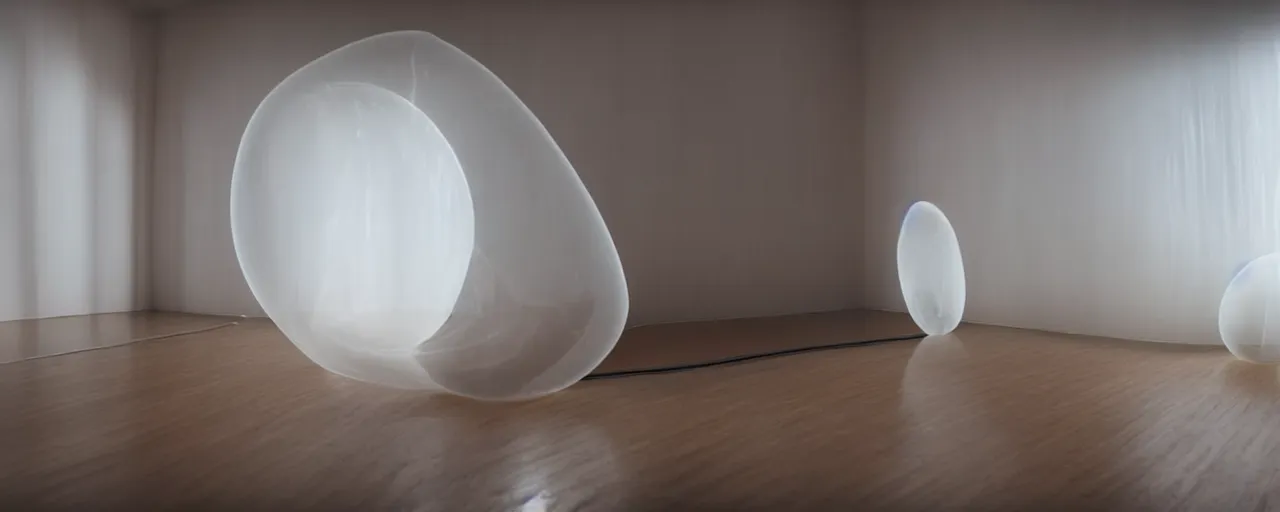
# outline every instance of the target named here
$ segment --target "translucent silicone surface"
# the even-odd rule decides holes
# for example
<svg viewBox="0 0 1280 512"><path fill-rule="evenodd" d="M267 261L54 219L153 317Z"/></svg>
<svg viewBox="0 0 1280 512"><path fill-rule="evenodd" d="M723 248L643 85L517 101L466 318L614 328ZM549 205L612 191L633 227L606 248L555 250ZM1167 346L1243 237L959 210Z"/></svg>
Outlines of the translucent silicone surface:
<svg viewBox="0 0 1280 512"><path fill-rule="evenodd" d="M1243 268L1232 280L1225 291L1220 304L1218 321L1221 338L1231 353L1242 360L1271 364L1280 363L1280 253L1274 253L1255 259Z"/></svg>
<svg viewBox="0 0 1280 512"><path fill-rule="evenodd" d="M956 235L947 217L933 204L921 200L910 207L902 223L897 248L897 265L901 289L909 313L915 323L927 334L940 335L949 333L957 327L963 315L966 297L966 284L960 248Z"/></svg>
<svg viewBox="0 0 1280 512"><path fill-rule="evenodd" d="M252 292L267 313L304 354L328 370L360 380L400 388L442 390L474 398L500 400L531 398L561 390L588 374L612 349L624 326L629 303L622 268L608 230L579 177L539 121L495 75L456 48L425 32L395 32L364 39L332 52L298 70L273 90L255 111L241 142L231 186L231 223L237 257Z"/></svg>

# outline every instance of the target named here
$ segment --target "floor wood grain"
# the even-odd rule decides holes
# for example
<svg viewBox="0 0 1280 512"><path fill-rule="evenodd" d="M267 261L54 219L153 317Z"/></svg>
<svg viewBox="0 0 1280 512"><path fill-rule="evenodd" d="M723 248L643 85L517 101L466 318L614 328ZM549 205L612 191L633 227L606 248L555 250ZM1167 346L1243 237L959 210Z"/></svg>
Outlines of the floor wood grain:
<svg viewBox="0 0 1280 512"><path fill-rule="evenodd" d="M0 509L530 510L1280 510L1280 382L1275 368L1235 362L1224 349L1130 342L969 325L946 337L824 352L672 375L585 382L541 401L493 404L372 387L327 373L306 360L269 323L251 320L234 327L153 342L0 365ZM846 312L771 319L646 327L629 331L602 371L911 331L907 318L890 313Z"/></svg>

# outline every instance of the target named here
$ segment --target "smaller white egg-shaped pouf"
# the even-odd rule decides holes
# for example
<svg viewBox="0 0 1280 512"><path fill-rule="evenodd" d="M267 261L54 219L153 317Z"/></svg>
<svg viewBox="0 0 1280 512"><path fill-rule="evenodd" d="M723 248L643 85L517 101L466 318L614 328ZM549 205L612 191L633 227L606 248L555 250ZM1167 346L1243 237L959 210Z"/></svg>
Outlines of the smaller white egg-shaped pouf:
<svg viewBox="0 0 1280 512"><path fill-rule="evenodd" d="M532 398L561 390L586 376L611 351L623 328L629 306L621 263L607 228L583 183L541 123L501 80L467 54L426 32L407 31L377 35L337 49L294 72L267 95L254 113L241 140L231 185L231 226L237 257L251 290L268 316L305 355L329 371L367 382L399 388L439 390L480 399L509 400Z"/></svg>
<svg viewBox="0 0 1280 512"><path fill-rule="evenodd" d="M959 325L964 312L966 297L966 282L960 248L956 234L949 221L940 209L928 202L920 201L909 207L902 224L897 245L897 269L903 297L910 316L920 329L931 336L950 333Z"/></svg>
<svg viewBox="0 0 1280 512"><path fill-rule="evenodd" d="M1218 318L1219 332L1223 342L1230 352L1240 359L1251 362L1271 364L1280 363L1280 253L1272 253L1253 260L1237 273L1224 292L1220 305Z"/></svg>

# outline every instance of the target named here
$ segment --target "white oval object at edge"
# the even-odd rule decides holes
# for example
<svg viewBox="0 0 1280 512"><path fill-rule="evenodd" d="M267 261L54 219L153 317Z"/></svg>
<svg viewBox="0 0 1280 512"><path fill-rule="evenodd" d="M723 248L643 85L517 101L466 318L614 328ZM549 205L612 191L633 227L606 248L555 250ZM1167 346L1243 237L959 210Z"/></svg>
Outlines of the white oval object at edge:
<svg viewBox="0 0 1280 512"><path fill-rule="evenodd" d="M1224 344L1233 355L1242 360L1258 363L1280 363L1280 253L1272 253L1253 260L1236 274L1224 292L1220 305L1218 318L1219 332Z"/></svg>
<svg viewBox="0 0 1280 512"><path fill-rule="evenodd" d="M939 208L929 202L919 201L909 208L902 223L897 246L897 267L902 294L911 318L928 335L939 335L949 333L957 327L963 316L966 298L966 286L962 256L956 234L949 221Z"/></svg>

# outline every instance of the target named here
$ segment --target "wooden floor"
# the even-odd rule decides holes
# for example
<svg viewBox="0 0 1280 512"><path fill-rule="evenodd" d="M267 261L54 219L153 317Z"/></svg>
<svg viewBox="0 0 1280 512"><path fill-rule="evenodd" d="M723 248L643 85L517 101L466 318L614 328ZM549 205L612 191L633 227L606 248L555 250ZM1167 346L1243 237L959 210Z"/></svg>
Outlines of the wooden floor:
<svg viewBox="0 0 1280 512"><path fill-rule="evenodd" d="M107 349L0 364L0 510L66 509L485 510L1280 510L1280 382L1275 368L1236 362L1223 349L1149 344L965 325L952 336L817 353L680 374L585 382L546 399L516 404L492 404L371 387L327 373L308 361L266 321L246 321L234 326ZM650 327L629 331L602 371L913 331L905 316L886 313L852 312L773 319ZM216 325L226 319L151 317L147 321L179 331ZM113 337L109 331L79 334L99 341ZM59 346L93 345L83 340L64 339Z"/></svg>

